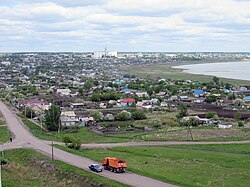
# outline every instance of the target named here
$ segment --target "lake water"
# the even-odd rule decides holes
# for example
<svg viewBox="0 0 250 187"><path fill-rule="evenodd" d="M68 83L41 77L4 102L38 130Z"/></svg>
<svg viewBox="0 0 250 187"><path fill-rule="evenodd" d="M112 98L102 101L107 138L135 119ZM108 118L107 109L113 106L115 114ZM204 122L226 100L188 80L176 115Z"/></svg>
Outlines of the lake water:
<svg viewBox="0 0 250 187"><path fill-rule="evenodd" d="M175 66L172 68L180 69L184 69L184 73L185 72L193 74L197 74L210 75L220 77L233 79L246 80L250 81L250 62L226 62L222 63L211 63L199 64L189 65Z"/></svg>

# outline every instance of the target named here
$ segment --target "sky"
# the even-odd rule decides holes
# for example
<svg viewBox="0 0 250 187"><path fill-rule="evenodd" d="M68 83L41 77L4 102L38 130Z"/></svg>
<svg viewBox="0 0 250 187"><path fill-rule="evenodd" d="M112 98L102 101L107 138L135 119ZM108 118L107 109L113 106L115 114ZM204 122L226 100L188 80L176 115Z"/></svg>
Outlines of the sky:
<svg viewBox="0 0 250 187"><path fill-rule="evenodd" d="M204 51L231 52L250 52L250 0L0 0L0 52L23 52L27 51L32 52L40 51L55 52L82 52L102 50L106 47L111 50L123 52L142 52L146 51L159 52L200 52Z"/></svg>

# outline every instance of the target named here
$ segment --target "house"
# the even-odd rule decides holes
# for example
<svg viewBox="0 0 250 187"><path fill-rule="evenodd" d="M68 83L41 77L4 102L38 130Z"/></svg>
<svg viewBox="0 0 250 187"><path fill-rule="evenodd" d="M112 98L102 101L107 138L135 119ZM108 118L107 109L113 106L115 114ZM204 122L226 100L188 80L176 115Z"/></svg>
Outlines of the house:
<svg viewBox="0 0 250 187"><path fill-rule="evenodd" d="M187 102L190 101L188 96L179 96L179 100L183 102Z"/></svg>
<svg viewBox="0 0 250 187"><path fill-rule="evenodd" d="M66 116L70 118L76 118L76 115L74 111L62 111L61 114L61 116Z"/></svg>
<svg viewBox="0 0 250 187"><path fill-rule="evenodd" d="M73 109L83 109L84 107L84 103L71 103L71 106L69 106Z"/></svg>
<svg viewBox="0 0 250 187"><path fill-rule="evenodd" d="M60 118L61 126L71 126L80 125L80 123L78 122L80 122L78 118L73 118L66 116L61 116Z"/></svg>
<svg viewBox="0 0 250 187"><path fill-rule="evenodd" d="M232 124L224 122L220 122L222 123L218 124L218 128L223 129L228 129L232 127Z"/></svg>
<svg viewBox="0 0 250 187"><path fill-rule="evenodd" d="M196 97L203 97L204 95L204 91L199 89L195 90L194 89L193 95Z"/></svg>
<svg viewBox="0 0 250 187"><path fill-rule="evenodd" d="M119 92L123 93L128 94L132 92L127 88L125 88Z"/></svg>
<svg viewBox="0 0 250 187"><path fill-rule="evenodd" d="M160 92L156 94L156 97L164 98L166 94L166 92Z"/></svg>
<svg viewBox="0 0 250 187"><path fill-rule="evenodd" d="M93 117L80 117L79 119L81 123L82 126L86 126L93 125L96 123Z"/></svg>
<svg viewBox="0 0 250 187"><path fill-rule="evenodd" d="M131 107L134 103L135 105L136 100L135 102L135 99L131 98L127 98L120 101L120 102L123 107Z"/></svg>
<svg viewBox="0 0 250 187"><path fill-rule="evenodd" d="M248 103L249 101L250 103L250 96L246 96L244 99L244 101Z"/></svg>
<svg viewBox="0 0 250 187"><path fill-rule="evenodd" d="M145 98L149 97L148 93L146 92L136 92L135 95L140 98Z"/></svg>
<svg viewBox="0 0 250 187"><path fill-rule="evenodd" d="M67 96L70 95L71 91L70 89L57 89L56 93L63 96Z"/></svg>

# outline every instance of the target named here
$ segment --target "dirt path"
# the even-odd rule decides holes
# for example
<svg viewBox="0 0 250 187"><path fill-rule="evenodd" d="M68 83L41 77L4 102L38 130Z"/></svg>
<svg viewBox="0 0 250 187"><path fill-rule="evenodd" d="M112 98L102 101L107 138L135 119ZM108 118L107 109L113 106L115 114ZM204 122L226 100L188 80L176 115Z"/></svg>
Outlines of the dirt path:
<svg viewBox="0 0 250 187"><path fill-rule="evenodd" d="M6 121L6 123L9 129L15 136L15 137L12 143L6 143L3 145L3 149L23 148L31 148L36 150L46 155L51 156L51 147L45 142L34 137L22 123L8 107L0 101L0 109ZM109 171L104 171L98 174L107 178L126 184L137 187L174 187L174 185L169 184L156 180L136 174L129 172L122 174L116 174ZM89 171L88 166L94 162L92 160L72 154L61 150L54 147L54 158L69 164L83 169ZM1 145L0 150L2 149Z"/></svg>

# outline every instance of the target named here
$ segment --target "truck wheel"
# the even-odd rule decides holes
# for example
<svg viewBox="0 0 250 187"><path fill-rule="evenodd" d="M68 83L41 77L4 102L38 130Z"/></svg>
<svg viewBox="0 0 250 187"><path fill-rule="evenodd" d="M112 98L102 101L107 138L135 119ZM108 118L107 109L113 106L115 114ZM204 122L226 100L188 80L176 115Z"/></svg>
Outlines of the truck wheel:
<svg viewBox="0 0 250 187"><path fill-rule="evenodd" d="M115 167L114 172L117 173L117 168L116 169Z"/></svg>
<svg viewBox="0 0 250 187"><path fill-rule="evenodd" d="M113 167L110 167L110 171L113 172L114 172L114 171Z"/></svg>

